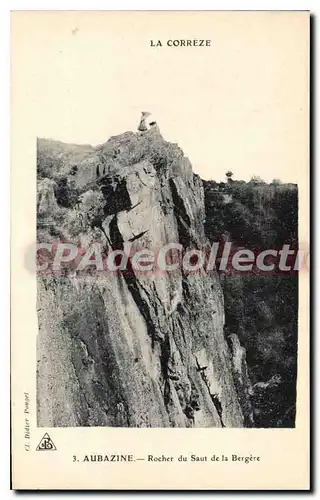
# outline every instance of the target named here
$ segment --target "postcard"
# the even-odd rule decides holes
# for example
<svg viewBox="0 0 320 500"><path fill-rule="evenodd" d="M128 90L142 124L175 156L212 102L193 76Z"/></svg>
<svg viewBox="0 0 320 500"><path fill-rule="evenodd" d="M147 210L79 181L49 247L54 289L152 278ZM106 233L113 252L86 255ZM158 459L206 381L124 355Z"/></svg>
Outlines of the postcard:
<svg viewBox="0 0 320 500"><path fill-rule="evenodd" d="M129 11L17 11L12 13L11 131L12 211L11 265L12 291L11 373L12 387L12 488L18 490L302 490L310 489L309 392L309 93L310 13L301 11Z"/></svg>

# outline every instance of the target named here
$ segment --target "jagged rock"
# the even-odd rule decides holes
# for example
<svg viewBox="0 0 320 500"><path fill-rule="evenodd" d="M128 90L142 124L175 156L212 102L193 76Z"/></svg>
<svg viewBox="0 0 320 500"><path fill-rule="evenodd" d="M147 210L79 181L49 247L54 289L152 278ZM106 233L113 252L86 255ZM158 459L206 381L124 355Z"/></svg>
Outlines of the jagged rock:
<svg viewBox="0 0 320 500"><path fill-rule="evenodd" d="M269 389L273 389L279 385L282 381L282 377L278 374L276 374L270 378L267 382L263 382L263 381L255 383L252 389L253 391L254 392L259 391L263 391Z"/></svg>
<svg viewBox="0 0 320 500"><path fill-rule="evenodd" d="M40 426L212 427L243 427L244 419L234 380L234 371L224 333L224 308L221 287L216 273L186 274L179 269L173 273L166 271L154 273L100 273L59 277L38 277L38 317L39 321L38 350L38 422ZM80 165L73 179L80 191L92 188L93 182L101 186L106 202L104 219L99 223L105 244L120 249L131 243L136 249L147 248L158 250L170 242L180 243L185 247L200 248L207 243L203 228L204 212L204 198L202 182L192 171L191 165L178 146L164 141L160 134L146 132L142 134L127 133L110 139L106 144L87 153L85 167ZM205 376L198 367L205 364L208 370ZM101 179L101 169L105 165L107 174Z"/></svg>
<svg viewBox="0 0 320 500"><path fill-rule="evenodd" d="M232 334L228 337L231 345L231 356L235 382L244 417L245 417L247 426L253 426L254 422L253 414L253 410L250 399L253 394L253 390L248 371L246 360L246 352L245 348L241 346L238 336L236 334Z"/></svg>

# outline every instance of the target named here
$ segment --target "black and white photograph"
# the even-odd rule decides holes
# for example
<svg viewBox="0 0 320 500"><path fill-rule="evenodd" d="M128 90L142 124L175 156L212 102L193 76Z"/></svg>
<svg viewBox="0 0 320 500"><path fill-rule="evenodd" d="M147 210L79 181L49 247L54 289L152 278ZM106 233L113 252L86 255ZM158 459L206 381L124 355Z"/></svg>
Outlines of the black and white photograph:
<svg viewBox="0 0 320 500"><path fill-rule="evenodd" d="M12 222L12 341L13 441L16 484L37 489L237 489L308 488L309 416L309 136L310 14L306 11L20 11L12 15L12 189L15 206Z"/></svg>
<svg viewBox="0 0 320 500"><path fill-rule="evenodd" d="M156 119L148 112L142 112L136 131L126 131L98 146L76 145L39 138L37 144L37 237L40 270L37 277L39 333L37 344L37 398L39 426L198 427L295 427L297 352L298 275L296 262L298 242L298 192L296 184L274 179L269 183L255 175L248 181L238 180L230 170L222 182L200 179L181 147L164 139Z"/></svg>

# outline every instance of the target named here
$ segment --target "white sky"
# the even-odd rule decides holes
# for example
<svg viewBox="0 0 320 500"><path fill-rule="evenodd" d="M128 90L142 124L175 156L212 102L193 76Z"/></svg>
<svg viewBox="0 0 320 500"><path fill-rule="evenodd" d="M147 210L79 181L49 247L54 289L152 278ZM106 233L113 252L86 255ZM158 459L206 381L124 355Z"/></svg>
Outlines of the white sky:
<svg viewBox="0 0 320 500"><path fill-rule="evenodd" d="M152 111L166 140L178 143L192 162L194 171L204 178L222 180L227 170L233 170L235 178L244 179L257 175L269 181L276 177L288 182L297 182L300 170L305 168L308 151L308 15L304 13L156 13L55 13L33 15L21 14L15 25L17 44L16 48L23 74L24 86L17 85L17 94L23 91L24 104L28 93L28 110L32 119L35 135L69 142L97 144L104 142L112 135L136 129L142 110ZM166 41L171 38L210 38L211 48L153 48L148 45L150 39ZM13 91L15 73L13 67Z"/></svg>

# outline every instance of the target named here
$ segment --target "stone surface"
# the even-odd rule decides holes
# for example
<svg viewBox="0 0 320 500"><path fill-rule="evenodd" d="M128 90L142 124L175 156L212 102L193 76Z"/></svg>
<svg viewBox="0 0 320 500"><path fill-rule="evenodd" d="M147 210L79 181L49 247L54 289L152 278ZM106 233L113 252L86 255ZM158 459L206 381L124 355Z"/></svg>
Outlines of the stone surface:
<svg viewBox="0 0 320 500"><path fill-rule="evenodd" d="M224 337L224 311L223 296L218 276L213 272L195 275L185 274L181 269L175 272L143 273L93 273L38 277L38 311L39 329L37 353L38 373L38 425L44 426L203 427L242 427L245 423L236 384L239 380L239 369ZM79 169L73 178L82 191L92 186L95 171L107 171L103 180L96 176L106 199L105 214L101 223L101 237L106 247L121 248L131 242L137 248L159 249L169 242L180 243L186 248L201 248L206 242L203 225L205 215L202 182L192 171L191 164L177 145L167 143L157 132L142 134L127 133L113 138L90 154L91 175ZM54 202L46 197L43 182L40 186L40 209L45 202L49 211ZM242 367L246 362L243 357L239 361Z"/></svg>

